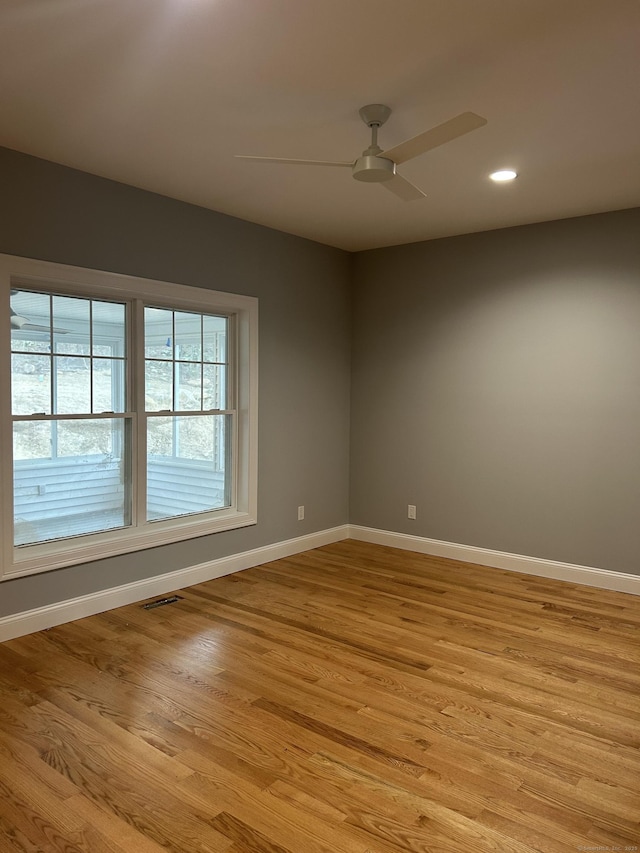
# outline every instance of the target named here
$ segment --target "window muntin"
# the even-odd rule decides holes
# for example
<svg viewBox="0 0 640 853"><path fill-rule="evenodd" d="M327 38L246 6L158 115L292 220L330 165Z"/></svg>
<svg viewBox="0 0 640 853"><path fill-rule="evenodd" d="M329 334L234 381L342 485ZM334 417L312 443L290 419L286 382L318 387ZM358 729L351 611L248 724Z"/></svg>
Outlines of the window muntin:
<svg viewBox="0 0 640 853"><path fill-rule="evenodd" d="M0 299L16 333L23 329L31 334L0 335L0 511L4 530L0 551L0 577L14 577L256 523L257 497L257 299L247 297L0 255ZM35 544L13 547L13 470L43 462L63 464L75 458L81 448L86 459L92 446L78 445L78 434L89 436L101 419L109 422L109 443L94 444L103 456L110 454L120 465L122 513L118 522L126 526L54 540L22 533L20 541L37 540ZM146 516L148 461L146 451L148 420L171 416L171 458L174 465L200 466L207 471L225 469L225 486L195 510L177 515L164 506ZM172 370L179 363L178 383L172 375L170 412L145 411L144 305L168 312L174 332L171 357L164 359ZM23 392L30 372L37 373L39 393L24 404L24 393L13 394L12 357L31 356L31 366L13 370L22 373ZM210 418L208 430L217 437L206 453L195 454L189 432L205 417ZM192 394L199 375L198 408L176 409L174 405ZM65 405L74 374L81 379L75 387L82 404ZM202 330L199 345L187 327L198 314ZM128 326L112 316L114 304L126 315ZM90 431L78 422L83 420L93 423ZM220 336L221 324L226 326L227 335ZM16 454L13 458L14 420ZM45 495L23 495L28 500ZM87 410L64 412L65 408ZM109 335L103 332L110 321ZM91 304L87 319L87 299Z"/></svg>

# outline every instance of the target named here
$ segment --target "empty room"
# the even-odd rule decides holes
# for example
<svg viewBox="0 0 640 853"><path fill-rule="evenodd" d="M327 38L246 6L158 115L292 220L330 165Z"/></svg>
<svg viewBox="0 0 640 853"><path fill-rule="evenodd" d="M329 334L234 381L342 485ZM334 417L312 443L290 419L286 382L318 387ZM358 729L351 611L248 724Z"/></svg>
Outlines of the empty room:
<svg viewBox="0 0 640 853"><path fill-rule="evenodd" d="M636 0L323 0L10 0L0 5L0 309L5 316L0 347L0 853L565 853L569 851L637 851L640 847L640 147L640 6Z"/></svg>

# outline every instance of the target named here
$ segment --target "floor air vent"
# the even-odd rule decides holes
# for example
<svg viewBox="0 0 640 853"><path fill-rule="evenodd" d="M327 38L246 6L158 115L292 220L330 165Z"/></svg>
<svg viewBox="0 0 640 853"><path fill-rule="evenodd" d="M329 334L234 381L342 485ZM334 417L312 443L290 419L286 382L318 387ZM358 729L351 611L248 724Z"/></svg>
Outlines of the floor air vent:
<svg viewBox="0 0 640 853"><path fill-rule="evenodd" d="M149 610L154 609L158 607L166 605L171 604L184 599L178 595L160 599L152 602L142 605L142 609Z"/></svg>

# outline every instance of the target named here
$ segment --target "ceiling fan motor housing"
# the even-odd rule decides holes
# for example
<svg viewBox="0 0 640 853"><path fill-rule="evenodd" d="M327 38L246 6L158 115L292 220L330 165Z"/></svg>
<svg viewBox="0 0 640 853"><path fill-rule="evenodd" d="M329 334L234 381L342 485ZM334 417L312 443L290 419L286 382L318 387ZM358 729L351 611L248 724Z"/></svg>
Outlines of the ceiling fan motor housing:
<svg viewBox="0 0 640 853"><path fill-rule="evenodd" d="M357 159L353 167L353 177L358 180L366 182L383 182L392 179L396 173L396 167L394 162L386 158L374 155L364 155Z"/></svg>

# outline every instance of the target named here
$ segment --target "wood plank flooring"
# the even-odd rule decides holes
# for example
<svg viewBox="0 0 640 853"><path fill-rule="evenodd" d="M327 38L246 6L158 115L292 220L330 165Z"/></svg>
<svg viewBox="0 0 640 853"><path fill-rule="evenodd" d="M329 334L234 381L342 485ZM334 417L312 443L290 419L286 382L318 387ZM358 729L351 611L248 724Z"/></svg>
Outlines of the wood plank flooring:
<svg viewBox="0 0 640 853"><path fill-rule="evenodd" d="M178 592L184 600L148 611L132 605L0 645L0 851L114 853L466 853L565 853L578 850L635 851L640 848L640 598L349 541L317 549Z"/></svg>

